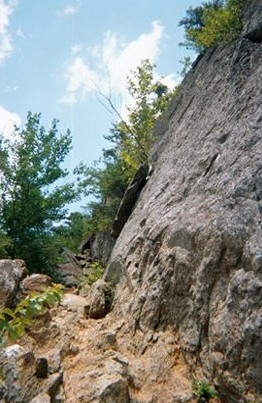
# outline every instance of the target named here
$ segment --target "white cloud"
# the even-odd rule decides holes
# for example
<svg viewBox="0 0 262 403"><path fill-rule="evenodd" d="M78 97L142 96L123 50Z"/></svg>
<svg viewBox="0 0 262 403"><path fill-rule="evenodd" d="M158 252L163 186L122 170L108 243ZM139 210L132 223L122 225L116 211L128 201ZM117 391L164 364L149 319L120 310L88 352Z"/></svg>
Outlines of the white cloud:
<svg viewBox="0 0 262 403"><path fill-rule="evenodd" d="M12 41L11 35L9 30L10 18L12 14L14 7L16 3L15 1L1 0L0 1L0 64L3 63L13 50Z"/></svg>
<svg viewBox="0 0 262 403"><path fill-rule="evenodd" d="M4 135L4 137L8 137L12 135L14 130L14 126L20 126L21 122L21 118L15 113L11 112L0 106L0 133Z"/></svg>
<svg viewBox="0 0 262 403"><path fill-rule="evenodd" d="M82 45L80 44L73 44L75 45L71 46L70 51L71 49L71 54L74 55L81 53L82 49Z"/></svg>
<svg viewBox="0 0 262 403"><path fill-rule="evenodd" d="M67 17L75 15L79 12L80 8L80 4L78 3L77 5L73 6L74 5L67 6L62 9L57 11L57 15L60 17Z"/></svg>
<svg viewBox="0 0 262 403"><path fill-rule="evenodd" d="M67 80L67 92L64 98L62 98L62 102L71 104L75 103L79 100L83 99L88 93L93 93L97 85L98 79L97 73L94 70L90 69L80 57L77 57L73 62L68 68L67 72L65 73L65 77Z"/></svg>
<svg viewBox="0 0 262 403"><path fill-rule="evenodd" d="M25 34L23 32L21 28L18 28L16 31L16 35L21 38L24 39L25 38Z"/></svg>
<svg viewBox="0 0 262 403"><path fill-rule="evenodd" d="M79 100L83 100L87 96L95 93L98 89L106 95L110 93L115 95L115 98L122 99L121 106L117 105L123 112L124 106L129 102L129 98L126 86L127 76L130 75L130 71L135 70L142 60L149 59L152 63L156 62L160 53L160 46L164 30L163 26L159 22L154 21L150 32L142 34L132 41L128 43L113 32L107 32L102 45L97 45L89 51L89 64L84 58L76 57L69 65L64 75L67 84L66 89L66 95L59 101L67 103L75 103ZM175 84L174 77L171 75L166 78L166 83L172 88Z"/></svg>

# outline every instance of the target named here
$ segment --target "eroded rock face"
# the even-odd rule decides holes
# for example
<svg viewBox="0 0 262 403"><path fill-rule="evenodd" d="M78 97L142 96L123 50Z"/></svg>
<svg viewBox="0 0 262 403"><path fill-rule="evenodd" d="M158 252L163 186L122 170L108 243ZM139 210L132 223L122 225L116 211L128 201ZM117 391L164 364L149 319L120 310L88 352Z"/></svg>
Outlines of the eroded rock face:
<svg viewBox="0 0 262 403"><path fill-rule="evenodd" d="M0 307L8 306L12 305L18 289L20 281L28 274L24 261L20 260L13 260L5 259L0 261Z"/></svg>
<svg viewBox="0 0 262 403"><path fill-rule="evenodd" d="M127 317L135 332L171 328L192 371L216 382L221 396L227 402L261 401L262 392L262 368L261 364L262 324L262 110L262 44L243 37L236 43L211 49L200 58L184 81L179 95L174 102L165 134L160 136L154 151L154 172L142 192L136 207L116 242L107 271L111 273L113 267L120 267L118 272L123 274L115 304L115 312ZM245 33L258 30L262 15L261 4L255 0L246 9Z"/></svg>
<svg viewBox="0 0 262 403"><path fill-rule="evenodd" d="M48 362L44 358L36 359L34 353L18 344L14 344L5 348L0 351L2 378L0 382L0 386L1 402L23 403L34 402L54 402L56 397L58 394L60 385L62 384L62 373L56 373L48 376Z"/></svg>
<svg viewBox="0 0 262 403"><path fill-rule="evenodd" d="M252 1L246 1L243 14L244 16L244 36L248 38L250 40L254 42L261 43L262 41L262 22L261 18L262 10L262 4L260 0L254 0Z"/></svg>

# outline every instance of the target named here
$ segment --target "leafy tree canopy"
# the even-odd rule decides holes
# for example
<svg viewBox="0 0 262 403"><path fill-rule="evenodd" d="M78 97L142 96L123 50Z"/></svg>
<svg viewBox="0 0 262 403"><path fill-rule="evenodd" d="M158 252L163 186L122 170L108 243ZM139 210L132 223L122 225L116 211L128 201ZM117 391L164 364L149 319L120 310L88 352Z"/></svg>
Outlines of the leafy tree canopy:
<svg viewBox="0 0 262 403"><path fill-rule="evenodd" d="M81 163L76 172L79 176L81 190L87 195L95 196L95 200L93 200L88 204L90 232L108 230L112 223L126 188L130 180L141 164L150 162L150 150L154 140L153 131L156 120L166 111L170 101L177 91L168 91L168 87L159 80L155 80L153 72L155 66L148 61L150 60L144 60L128 79L128 90L132 99L131 104L127 108L127 117L124 119L112 104L111 100L104 96L108 100L110 105L116 113L119 119L113 126L109 135L104 137L112 143L112 147L103 151L103 155L100 161L96 162L90 168Z"/></svg>
<svg viewBox="0 0 262 403"><path fill-rule="evenodd" d="M58 135L57 120L53 121L51 127L48 131L40 124L40 114L33 114L29 111L24 129L15 128L12 139L8 140L1 139L0 149L1 157L0 173L1 177L0 192L0 229L11 242L6 247L10 258L23 258L31 270L42 270L48 266L51 258L48 249L50 242L50 230L54 221L64 219L66 212L65 206L77 198L76 189L72 183L63 183L69 172L61 166L71 148L71 136L69 130L63 135Z"/></svg>
<svg viewBox="0 0 262 403"><path fill-rule="evenodd" d="M240 8L243 0L212 0L214 1L203 2L202 5L195 8L189 8L186 13L186 17L181 20L179 24L185 27L185 37L186 41L180 45L194 50L198 53L214 45L221 43L228 43L234 40L239 36L242 26L240 15Z"/></svg>
<svg viewBox="0 0 262 403"><path fill-rule="evenodd" d="M148 163L151 148L154 140L153 135L153 129L158 118L166 111L171 99L175 96L176 90L170 91L166 85L160 80L155 80L153 72L156 66L152 64L146 58L136 70L132 72L132 76L128 78L128 91L132 98L131 106L127 107L128 114L127 119L122 119L114 125L111 131L111 135L105 137L116 145L120 158L123 164L127 178L130 180L138 168L143 163Z"/></svg>

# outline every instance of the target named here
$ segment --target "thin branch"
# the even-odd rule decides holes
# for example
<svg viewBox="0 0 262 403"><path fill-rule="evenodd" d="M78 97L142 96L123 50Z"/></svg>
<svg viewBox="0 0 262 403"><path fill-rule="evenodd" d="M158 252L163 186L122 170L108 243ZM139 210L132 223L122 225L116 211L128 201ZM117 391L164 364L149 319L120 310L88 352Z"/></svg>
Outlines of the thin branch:
<svg viewBox="0 0 262 403"><path fill-rule="evenodd" d="M114 104L112 100L111 94L111 90L109 90L109 95L106 95L95 82L92 81L93 86L95 87L96 93L96 97L98 101L110 114L115 115L118 117L123 124L127 130L133 137L137 144L140 148L147 162L148 157L146 151L144 147L141 143L137 135L133 131L130 126L122 116L121 114ZM101 99L102 98L107 102L105 103L101 100ZM109 107L105 104L109 103ZM100 95L101 98L99 98Z"/></svg>

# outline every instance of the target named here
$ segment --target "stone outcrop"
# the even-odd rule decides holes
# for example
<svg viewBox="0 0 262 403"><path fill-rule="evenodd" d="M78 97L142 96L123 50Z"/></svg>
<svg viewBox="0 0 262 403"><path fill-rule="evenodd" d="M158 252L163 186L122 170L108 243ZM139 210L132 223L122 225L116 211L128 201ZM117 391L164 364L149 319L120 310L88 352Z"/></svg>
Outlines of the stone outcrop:
<svg viewBox="0 0 262 403"><path fill-rule="evenodd" d="M261 1L254 0L246 3L244 14L244 31L238 42L210 49L196 61L192 69L183 82L178 96L173 103L168 121L161 125L167 127L165 133L157 134L157 143L153 151L154 172L141 193L136 206L116 242L104 279L110 280L116 270L120 280L114 305L115 314L125 317L134 332L156 332L171 329L195 379L205 378L215 383L222 399L226 402L262 401L262 275L262 108L262 46L260 37L262 16Z"/></svg>
<svg viewBox="0 0 262 403"><path fill-rule="evenodd" d="M18 291L19 285L21 280L27 276L28 272L26 268L24 261L20 260L11 260L5 259L7 260L0 260L0 307L11 306L14 302L14 300Z"/></svg>
<svg viewBox="0 0 262 403"><path fill-rule="evenodd" d="M141 191L146 183L149 173L149 166L146 164L142 164L137 171L134 177L129 185L126 190L116 215L113 225L112 232L112 236L117 238L119 235L124 225L128 219L133 209Z"/></svg>
<svg viewBox="0 0 262 403"><path fill-rule="evenodd" d="M59 389L62 383L62 373L58 373L48 376L48 363L42 359L37 359L32 351L26 349L18 344L14 344L4 349L0 352L1 364L1 370L4 375L4 379L0 383L0 398L2 402L10 402L14 403L29 402L45 402L58 401L54 398L60 393ZM45 373L43 373L43 362L45 362Z"/></svg>
<svg viewBox="0 0 262 403"><path fill-rule="evenodd" d="M243 12L244 27L243 32L244 37L245 37L254 42L261 43L262 41L262 22L261 18L262 10L262 4L260 0L255 0L251 1L246 1L246 3Z"/></svg>

